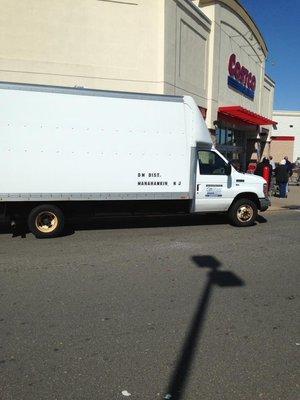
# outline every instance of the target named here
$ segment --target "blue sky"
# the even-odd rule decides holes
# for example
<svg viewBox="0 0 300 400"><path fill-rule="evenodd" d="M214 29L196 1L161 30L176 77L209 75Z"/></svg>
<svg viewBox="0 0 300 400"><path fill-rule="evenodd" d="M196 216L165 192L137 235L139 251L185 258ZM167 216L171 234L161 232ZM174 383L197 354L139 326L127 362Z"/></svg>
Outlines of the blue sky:
<svg viewBox="0 0 300 400"><path fill-rule="evenodd" d="M266 41L269 52L268 59L266 63L266 72L276 82L274 109L300 110L300 0L240 0L260 29Z"/></svg>

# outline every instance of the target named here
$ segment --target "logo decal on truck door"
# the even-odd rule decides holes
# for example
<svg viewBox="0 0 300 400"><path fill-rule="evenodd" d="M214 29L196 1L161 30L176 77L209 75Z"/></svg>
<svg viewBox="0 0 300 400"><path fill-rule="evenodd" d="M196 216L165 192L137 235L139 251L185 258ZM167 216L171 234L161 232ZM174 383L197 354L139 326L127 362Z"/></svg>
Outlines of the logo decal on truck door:
<svg viewBox="0 0 300 400"><path fill-rule="evenodd" d="M205 197L222 197L222 188L220 187L213 187L211 186L206 188L206 192Z"/></svg>

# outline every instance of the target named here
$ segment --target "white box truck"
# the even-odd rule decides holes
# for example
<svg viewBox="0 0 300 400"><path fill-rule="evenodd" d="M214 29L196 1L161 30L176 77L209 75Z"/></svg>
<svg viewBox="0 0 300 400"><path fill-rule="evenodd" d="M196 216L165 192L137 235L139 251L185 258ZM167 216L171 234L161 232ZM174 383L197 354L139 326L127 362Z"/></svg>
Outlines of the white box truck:
<svg viewBox="0 0 300 400"><path fill-rule="evenodd" d="M194 100L188 96L175 96L144 94L22 84L0 83L0 213L14 221L26 219L30 231L37 237L52 237L60 234L64 226L65 218L83 213L100 214L175 213L228 212L231 221L238 226L248 226L254 223L258 210L264 211L268 208L267 185L261 177L238 173L213 146L209 132Z"/></svg>

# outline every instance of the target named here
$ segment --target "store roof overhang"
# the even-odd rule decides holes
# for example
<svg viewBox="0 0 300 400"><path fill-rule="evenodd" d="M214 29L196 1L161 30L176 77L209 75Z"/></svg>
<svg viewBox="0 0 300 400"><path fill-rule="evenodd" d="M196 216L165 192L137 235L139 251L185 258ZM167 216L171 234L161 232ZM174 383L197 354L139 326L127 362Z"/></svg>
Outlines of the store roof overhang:
<svg viewBox="0 0 300 400"><path fill-rule="evenodd" d="M251 125L277 125L277 122L246 109L240 106L228 106L224 107L219 107L218 112L219 110L219 113L229 117L234 118L241 121L242 122Z"/></svg>

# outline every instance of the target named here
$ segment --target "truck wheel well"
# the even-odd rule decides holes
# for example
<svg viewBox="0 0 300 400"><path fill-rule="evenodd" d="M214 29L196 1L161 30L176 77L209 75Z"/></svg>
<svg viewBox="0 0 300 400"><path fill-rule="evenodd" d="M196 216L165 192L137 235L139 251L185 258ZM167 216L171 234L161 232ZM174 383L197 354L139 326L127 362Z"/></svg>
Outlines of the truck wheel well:
<svg viewBox="0 0 300 400"><path fill-rule="evenodd" d="M6 203L6 215L10 217L13 217L17 216L22 218L20 219L26 219L29 214L35 207L40 206L46 204L50 204L54 206L61 208L63 212L64 210L63 204L56 202L14 202L8 203Z"/></svg>
<svg viewBox="0 0 300 400"><path fill-rule="evenodd" d="M260 205L258 197L255 193L249 192L243 192L245 193L241 193L236 196L233 201L232 204L238 200L243 198L244 199L248 199L252 201L256 204L258 209L259 209Z"/></svg>

